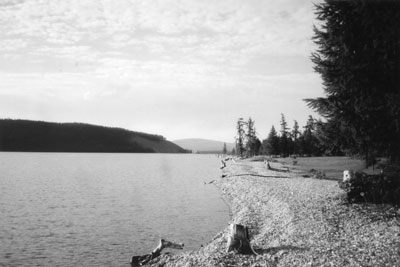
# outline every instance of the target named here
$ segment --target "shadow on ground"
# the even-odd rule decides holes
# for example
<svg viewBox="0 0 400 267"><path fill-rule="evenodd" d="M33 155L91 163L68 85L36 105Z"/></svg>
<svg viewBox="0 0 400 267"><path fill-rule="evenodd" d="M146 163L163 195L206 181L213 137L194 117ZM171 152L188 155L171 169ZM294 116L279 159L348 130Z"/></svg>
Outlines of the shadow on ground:
<svg viewBox="0 0 400 267"><path fill-rule="evenodd" d="M294 250L299 251L306 251L310 249L308 248L300 247L296 246L286 245L287 246L272 247L263 249L263 248L258 249L254 249L255 252L259 254L271 254L273 255L278 253L282 254L288 251Z"/></svg>

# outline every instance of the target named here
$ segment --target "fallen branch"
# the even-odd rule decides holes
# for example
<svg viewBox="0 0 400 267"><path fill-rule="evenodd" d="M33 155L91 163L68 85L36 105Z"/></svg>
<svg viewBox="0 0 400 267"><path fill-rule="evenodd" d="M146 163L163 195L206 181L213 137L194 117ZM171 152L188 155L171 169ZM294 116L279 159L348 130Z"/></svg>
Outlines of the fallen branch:
<svg viewBox="0 0 400 267"><path fill-rule="evenodd" d="M168 241L164 239L160 239L159 245L149 254L142 255L138 256L133 256L131 259L131 263L130 263L132 267L142 266L146 264L151 260L159 256L160 256L161 252L164 248L183 249L184 245L183 243L177 243L172 241Z"/></svg>
<svg viewBox="0 0 400 267"><path fill-rule="evenodd" d="M249 173L247 174L238 174L227 176L221 176L224 178L228 178L238 176L252 176L268 178L291 178L288 176L283 176L269 175L265 175L253 174Z"/></svg>

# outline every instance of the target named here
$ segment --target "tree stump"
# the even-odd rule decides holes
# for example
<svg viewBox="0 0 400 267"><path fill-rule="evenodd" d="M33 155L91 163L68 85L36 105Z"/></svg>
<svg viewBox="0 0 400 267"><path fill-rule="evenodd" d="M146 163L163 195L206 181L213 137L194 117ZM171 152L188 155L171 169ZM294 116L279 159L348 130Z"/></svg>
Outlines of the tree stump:
<svg viewBox="0 0 400 267"><path fill-rule="evenodd" d="M252 249L250 244L249 237L248 228L245 226L237 224L230 224L228 240L227 245L227 252L234 251L235 251L240 254L254 254L253 249Z"/></svg>

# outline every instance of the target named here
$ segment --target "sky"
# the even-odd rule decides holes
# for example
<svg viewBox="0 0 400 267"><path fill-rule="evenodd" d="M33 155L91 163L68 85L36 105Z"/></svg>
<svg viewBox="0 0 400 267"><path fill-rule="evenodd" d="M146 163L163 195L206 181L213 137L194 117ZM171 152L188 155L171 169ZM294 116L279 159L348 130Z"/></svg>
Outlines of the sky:
<svg viewBox="0 0 400 267"><path fill-rule="evenodd" d="M317 116L302 99L323 96L322 80L313 70L310 55L316 48L312 41L312 26L316 24L313 3L307 0L87 0L0 0L0 118L39 120L57 122L79 122L123 128L131 130L163 135L169 140L188 138L202 138L234 143L237 118L253 118L259 139L265 139L273 124L278 131L282 112L291 128L295 119L303 127L309 115Z"/></svg>

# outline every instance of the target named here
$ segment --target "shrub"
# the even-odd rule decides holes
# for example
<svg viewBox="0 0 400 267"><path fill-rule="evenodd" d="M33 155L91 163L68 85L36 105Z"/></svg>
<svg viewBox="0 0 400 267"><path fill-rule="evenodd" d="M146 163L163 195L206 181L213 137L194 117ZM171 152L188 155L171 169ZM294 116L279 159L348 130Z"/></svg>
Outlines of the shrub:
<svg viewBox="0 0 400 267"><path fill-rule="evenodd" d="M339 181L339 187L344 190L347 196L347 200L350 202L360 202L377 203L400 204L400 180L398 175L390 175L386 174L370 175L360 172L356 172L353 177L349 180L345 181Z"/></svg>

